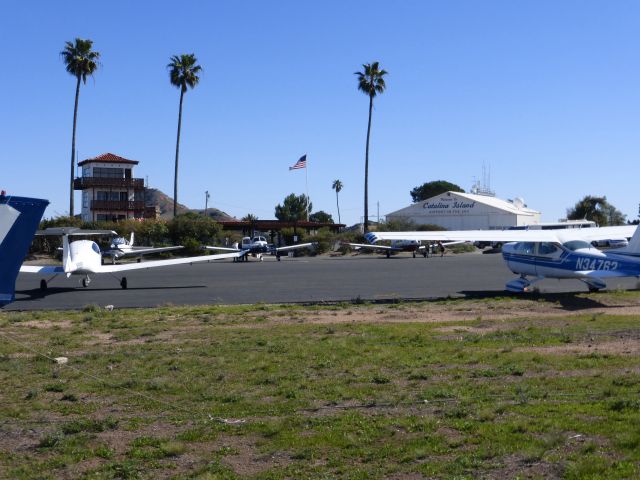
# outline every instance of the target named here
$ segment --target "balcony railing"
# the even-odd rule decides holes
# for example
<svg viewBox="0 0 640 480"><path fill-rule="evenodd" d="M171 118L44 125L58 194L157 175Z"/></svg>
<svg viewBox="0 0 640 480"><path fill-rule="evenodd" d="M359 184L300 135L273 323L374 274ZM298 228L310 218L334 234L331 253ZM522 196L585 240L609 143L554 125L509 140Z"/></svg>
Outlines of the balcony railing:
<svg viewBox="0 0 640 480"><path fill-rule="evenodd" d="M91 210L124 211L122 210L133 211L143 211L145 208L145 201L126 201L98 200L92 200L91 203Z"/></svg>
<svg viewBox="0 0 640 480"><path fill-rule="evenodd" d="M144 189L144 179L140 178L120 178L98 177L80 177L74 179L74 190L81 190L94 187L108 187L125 188Z"/></svg>

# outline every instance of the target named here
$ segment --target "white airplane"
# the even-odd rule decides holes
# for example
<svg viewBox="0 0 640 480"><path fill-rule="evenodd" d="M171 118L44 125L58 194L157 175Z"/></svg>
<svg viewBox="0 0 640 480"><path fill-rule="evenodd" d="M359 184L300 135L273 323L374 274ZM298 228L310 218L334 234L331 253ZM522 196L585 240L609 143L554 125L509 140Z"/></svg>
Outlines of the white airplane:
<svg viewBox="0 0 640 480"><path fill-rule="evenodd" d="M243 237L240 244L236 247L228 248L230 247L206 246L206 250L239 252L241 256L238 256L237 261L246 261L248 256L250 255L256 258L260 261L263 261L263 254L270 253L275 255L277 260L280 261L281 253L303 248L310 248L314 246L314 243L307 243L281 247L275 247L269 248L266 238L262 236L254 236L253 238L249 237Z"/></svg>
<svg viewBox="0 0 640 480"><path fill-rule="evenodd" d="M32 242L34 235L45 209L49 202L45 200L23 197L7 196L4 191L0 193L0 307L12 302L15 298L15 284L22 262L25 257Z"/></svg>
<svg viewBox="0 0 640 480"><path fill-rule="evenodd" d="M103 256L107 256L112 258L112 263L121 258L128 257L138 257L136 261L140 262L142 256L152 254L176 250L184 248L183 246L157 247L134 246L134 232L131 232L129 241L124 237L114 237L111 242L110 249L102 252Z"/></svg>
<svg viewBox="0 0 640 480"><path fill-rule="evenodd" d="M102 253L96 242L89 240L68 241L70 236L104 235L105 231L94 231L60 228L62 229L46 229L47 234L61 234L63 243L62 266L31 266L23 265L19 272L37 274L41 276L52 276L47 280L42 278L40 282L40 290L46 290L49 282L58 275L64 275L68 278L72 275L82 275L81 283L83 287L87 287L91 281L90 275L107 273L112 275L126 271L204 262L209 262L222 259L239 257L240 253L232 253L151 261L140 263L135 263L112 265L102 265ZM120 280L121 289L127 289L127 278L123 276Z"/></svg>
<svg viewBox="0 0 640 480"><path fill-rule="evenodd" d="M412 252L413 258L416 258L417 254L421 254L424 258L428 257L430 252L436 245L428 242L424 246L421 241L413 239L409 240L405 239L397 239L395 240L391 240L390 245L362 244L357 243L341 242L342 245L353 247L357 250L360 249L365 249L380 250L384 252L389 259L392 253L403 252ZM455 242L440 243L444 246L455 244L464 243L464 242L457 241Z"/></svg>
<svg viewBox="0 0 640 480"><path fill-rule="evenodd" d="M587 285L590 291L596 291L606 287L605 279L617 277L640 277L640 230L635 226L623 226L580 229L555 230L449 231L427 232L371 232L366 235L367 240L374 243L380 240L406 239L427 240L434 241L457 240L503 243L502 255L509 269L520 276L506 284L506 290L514 292L526 292L536 282L546 278L564 279L568 278L579 279ZM592 242L626 240L631 237L628 246L604 252L592 246Z"/></svg>

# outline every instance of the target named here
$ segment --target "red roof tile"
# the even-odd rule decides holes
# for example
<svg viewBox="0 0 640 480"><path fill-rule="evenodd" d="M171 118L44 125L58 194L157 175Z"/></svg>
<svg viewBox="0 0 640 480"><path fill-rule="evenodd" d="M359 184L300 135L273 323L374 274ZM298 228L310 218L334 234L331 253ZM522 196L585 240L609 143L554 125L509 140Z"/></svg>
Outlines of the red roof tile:
<svg viewBox="0 0 640 480"><path fill-rule="evenodd" d="M139 163L138 161L126 159L122 157L115 155L111 153L105 153L93 158L86 159L78 163L78 167L88 163L97 162L124 163L127 164L136 165Z"/></svg>

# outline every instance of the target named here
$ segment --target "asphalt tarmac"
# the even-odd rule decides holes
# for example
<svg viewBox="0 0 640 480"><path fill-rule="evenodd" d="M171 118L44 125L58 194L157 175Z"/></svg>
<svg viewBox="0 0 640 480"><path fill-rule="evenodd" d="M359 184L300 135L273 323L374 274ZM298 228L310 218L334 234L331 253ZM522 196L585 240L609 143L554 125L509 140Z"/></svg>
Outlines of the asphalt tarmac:
<svg viewBox="0 0 640 480"><path fill-rule="evenodd" d="M426 258L419 256L415 259L409 254L400 254L389 259L375 255L302 257L295 258L283 257L279 263L271 256L261 262L254 260L236 263L226 260L209 263L126 272L128 290L121 290L118 279L110 275L95 275L87 288L81 287L79 275L66 278L60 276L53 280L44 294L39 289L39 276L31 274L20 274L16 286L16 301L4 310L79 309L91 304L102 306L111 305L115 308L172 305L280 303L361 301L413 300L471 296L498 295L504 292L505 283L516 277L506 267L501 255L473 253ZM587 291L586 285L576 280L561 280L548 279L536 284L542 293ZM608 289L637 287L637 279L610 279Z"/></svg>

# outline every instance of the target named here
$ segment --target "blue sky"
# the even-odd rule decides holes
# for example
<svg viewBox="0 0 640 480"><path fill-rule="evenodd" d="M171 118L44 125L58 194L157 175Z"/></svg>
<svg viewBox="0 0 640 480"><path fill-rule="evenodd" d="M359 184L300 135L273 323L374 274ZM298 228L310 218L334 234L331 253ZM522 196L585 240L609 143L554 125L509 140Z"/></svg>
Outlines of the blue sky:
<svg viewBox="0 0 640 480"><path fill-rule="evenodd" d="M325 210L337 218L333 179L344 183L340 198L342 221L352 225L363 215L364 154L368 100L358 89L354 73L362 64L378 60L388 72L386 92L375 100L370 159L370 215L385 214L411 204L409 190L427 181L444 179L469 189L486 164L491 169L491 186L500 198L524 197L529 207L542 211L544 221L554 221L585 194L604 195L632 220L638 214L638 153L640 149L640 3L633 1L336 1L306 2L300 1L60 2L3 1L0 29L5 61L0 77L2 168L0 187L14 194L44 197L51 201L47 217L68 211L68 179L75 80L65 70L59 54L68 39L90 38L102 56L100 71L81 88L77 140L79 160L109 152L140 161L135 176L149 178L150 185L171 194L179 91L169 84L166 66L171 55L194 52L203 68L200 85L185 96L182 137L179 201L193 208L204 208L204 190L211 192L210 204L240 218L250 212L263 219L274 218L274 207L290 193L305 193L305 171L287 171L303 153L308 155L309 192L315 210Z"/></svg>

